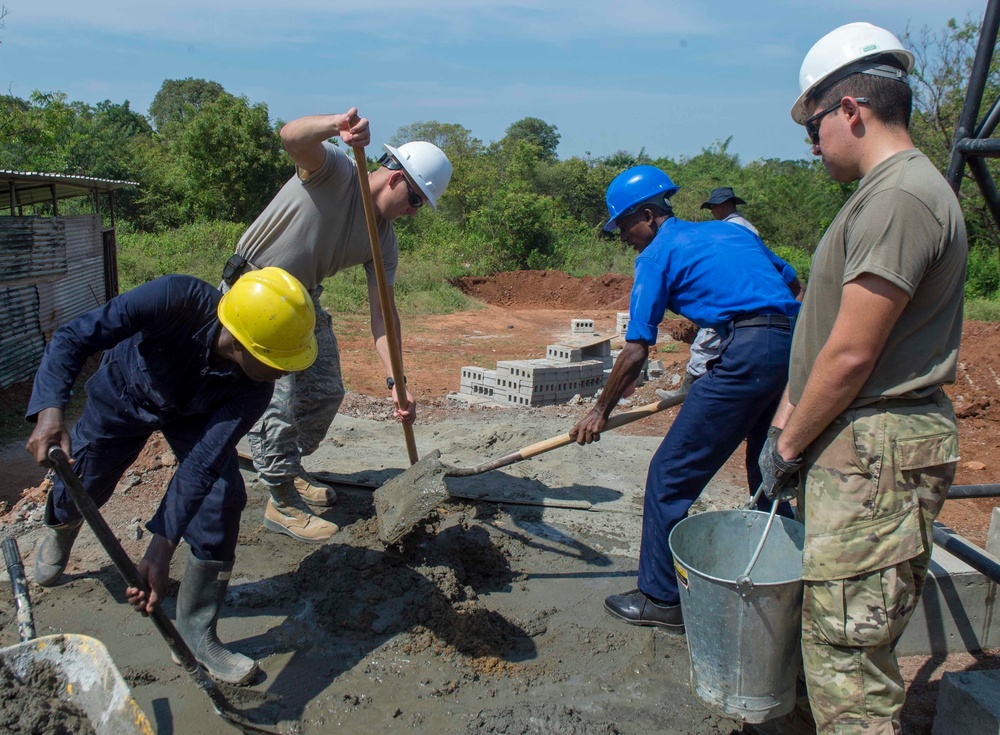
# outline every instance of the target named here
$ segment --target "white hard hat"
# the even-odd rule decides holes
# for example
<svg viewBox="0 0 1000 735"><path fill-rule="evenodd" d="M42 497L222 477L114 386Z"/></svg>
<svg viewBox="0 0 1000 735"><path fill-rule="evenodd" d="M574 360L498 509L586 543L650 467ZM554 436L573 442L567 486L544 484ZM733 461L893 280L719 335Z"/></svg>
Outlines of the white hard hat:
<svg viewBox="0 0 1000 735"><path fill-rule="evenodd" d="M820 86L828 87L850 74L858 72L896 78L904 83L914 64L914 57L891 32L866 22L857 22L842 26L832 31L816 42L807 54L801 66L799 76L800 95L791 109L791 117L801 125L810 116L806 104ZM867 66L866 61L887 56L894 57L902 71L894 66L873 63Z"/></svg>
<svg viewBox="0 0 1000 735"><path fill-rule="evenodd" d="M415 141L401 145L398 149L386 144L385 149L403 167L420 189L433 209L437 210L437 200L445 191L448 185L453 171L453 167L444 152L434 144L423 141Z"/></svg>

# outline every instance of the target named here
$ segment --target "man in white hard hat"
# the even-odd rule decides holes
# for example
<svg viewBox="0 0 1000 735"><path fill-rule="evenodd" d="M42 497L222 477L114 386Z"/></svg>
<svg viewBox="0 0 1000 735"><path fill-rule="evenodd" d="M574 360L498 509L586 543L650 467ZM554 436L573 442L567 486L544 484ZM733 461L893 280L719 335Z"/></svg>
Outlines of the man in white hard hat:
<svg viewBox="0 0 1000 735"><path fill-rule="evenodd" d="M271 404L248 435L256 471L271 495L264 516L265 527L305 542L323 543L339 528L311 512L308 506L327 507L335 503L335 491L307 474L300 459L316 450L335 417L345 393L331 317L320 305L323 279L360 264L366 271L372 330L376 350L387 376L391 376L390 356L357 170L354 160L328 140L338 136L349 148L370 143L369 122L352 108L345 113L302 117L286 124L281 131L282 142L296 166L296 172L241 238L223 276L224 288L248 269L277 266L297 277L309 291L315 304L319 356L309 370L277 380ZM380 168L368 174L385 272L397 335L401 334L392 291L398 262L398 245L392 222L404 215L414 215L426 203L434 210L448 185L453 169L446 155L434 144L417 140L396 148L386 145ZM409 390L386 379L399 419L410 424L416 418L416 404Z"/></svg>
<svg viewBox="0 0 1000 735"><path fill-rule="evenodd" d="M945 501L959 457L954 408L940 387L954 381L961 333L967 238L960 205L944 178L913 144L908 132L912 98L907 78L914 58L892 33L866 23L852 23L832 31L813 46L800 68L800 94L791 116L806 128L815 155L820 155L835 182L861 181L819 242L793 341L787 393L759 459L766 491L771 497L787 485L798 483L798 509L805 523L802 654L810 705L818 733L898 734L905 687L893 650L920 598L931 554L933 522Z"/></svg>

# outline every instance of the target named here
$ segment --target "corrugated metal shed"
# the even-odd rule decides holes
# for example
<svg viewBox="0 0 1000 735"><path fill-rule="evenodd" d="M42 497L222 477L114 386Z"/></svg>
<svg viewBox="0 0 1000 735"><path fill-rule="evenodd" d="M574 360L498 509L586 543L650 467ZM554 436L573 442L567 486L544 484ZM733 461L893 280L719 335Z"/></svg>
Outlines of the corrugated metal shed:
<svg viewBox="0 0 1000 735"><path fill-rule="evenodd" d="M104 240L98 214L88 214L57 218L17 217L0 218L0 383L0 389L31 377L40 360L45 345L58 327L75 317L106 302Z"/></svg>
<svg viewBox="0 0 1000 735"><path fill-rule="evenodd" d="M117 292L117 261L113 228L104 231L99 213L62 217L0 216L0 389L30 378L41 360L45 346L56 329L75 317L102 304ZM89 177L2 170L0 174L0 211L16 215L22 205L49 202L63 198L108 193L113 223L113 192L135 183Z"/></svg>
<svg viewBox="0 0 1000 735"><path fill-rule="evenodd" d="M138 186L138 182L105 179L85 176L32 172L21 172L9 170L0 170L0 184L3 190L0 194L0 211L10 211L12 207L41 203L51 202L53 198L58 199L89 195L95 192L106 192Z"/></svg>

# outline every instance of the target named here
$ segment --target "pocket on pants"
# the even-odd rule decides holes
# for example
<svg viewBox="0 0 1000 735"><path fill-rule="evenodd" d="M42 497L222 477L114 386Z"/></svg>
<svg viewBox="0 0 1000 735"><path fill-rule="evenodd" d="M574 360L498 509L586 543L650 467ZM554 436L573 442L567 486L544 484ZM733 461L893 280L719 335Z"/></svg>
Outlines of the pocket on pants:
<svg viewBox="0 0 1000 735"><path fill-rule="evenodd" d="M811 615L813 636L817 641L839 647L874 647L891 645L902 632L912 613L916 597L911 567L909 561L857 577L811 584Z"/></svg>

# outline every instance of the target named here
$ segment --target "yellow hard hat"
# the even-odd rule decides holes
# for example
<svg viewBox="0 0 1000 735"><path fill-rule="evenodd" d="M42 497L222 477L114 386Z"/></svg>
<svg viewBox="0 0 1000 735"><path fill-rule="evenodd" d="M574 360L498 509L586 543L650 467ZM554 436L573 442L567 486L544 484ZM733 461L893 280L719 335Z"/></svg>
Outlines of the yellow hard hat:
<svg viewBox="0 0 1000 735"><path fill-rule="evenodd" d="M316 316L312 299L299 280L284 270L276 267L266 267L259 270L251 271L240 277L219 303L217 313L221 322L246 349L259 361L276 369L292 372L307 369L316 359L318 348L314 332Z"/></svg>

